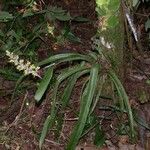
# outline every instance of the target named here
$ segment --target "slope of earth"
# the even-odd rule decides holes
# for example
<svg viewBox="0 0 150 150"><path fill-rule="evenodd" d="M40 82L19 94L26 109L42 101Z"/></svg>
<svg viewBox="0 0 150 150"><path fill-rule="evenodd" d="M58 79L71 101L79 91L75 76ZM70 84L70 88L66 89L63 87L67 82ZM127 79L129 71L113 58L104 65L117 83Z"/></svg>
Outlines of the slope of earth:
<svg viewBox="0 0 150 150"><path fill-rule="evenodd" d="M15 97L13 101L17 101L10 105L10 102L15 85L15 82L7 80L2 75L0 78L0 149L4 149L38 150L38 145L39 135L43 126L43 123L46 117L48 116L51 103L51 90L47 95L44 101L41 105L36 105L34 100L35 86L32 81L26 81L27 86L32 83L24 92L20 92L18 97ZM82 43L77 43L67 42L62 45L57 45L49 39L45 37L44 38L48 46L56 53L63 53L73 51L73 52L86 53L91 50L91 37L95 36L96 30L96 20L95 5L94 0L83 0L79 1L71 0L52 0L50 1L40 1L40 4L43 6L47 5L58 6L62 7L70 12L71 16L81 16L92 20L92 23L87 22L83 23L73 22L70 23L71 30L75 35L81 39ZM150 61L150 55L148 51L150 47L146 46L145 50L143 50L144 57L138 56L137 55L135 59L131 59L129 65L127 63L127 70L125 76L125 85L130 101L131 106L136 109L139 116L146 122L150 121L149 103L150 95L149 96L150 88L150 67L149 69ZM95 150L102 149L100 150L131 149L143 149L142 147L146 146L146 149L150 149L150 135L148 130L142 127L138 127L139 138L138 142L134 144L129 142L128 136L124 135L120 136L116 134L115 124L118 120L112 116L113 120L103 120L103 127L106 131L107 138L105 146L102 148L96 148L93 144L92 140L93 136L92 134L87 134L79 144L76 149L79 150ZM55 128L51 130L45 140L43 147L44 150L63 150L65 145L68 141L68 138L72 130L73 126L78 118L76 118L75 111L79 110L79 99L83 81L84 79L78 80L78 82L74 90L69 108L65 112L65 118L63 128L61 132L61 135L58 140L54 135L55 131ZM141 17L137 17L137 20L142 20L137 22L137 26L140 26L141 36L141 41L144 46L145 42L149 39L143 35L147 35L145 31L142 27L145 20ZM38 51L38 55L39 59L43 59L48 56L49 50L45 51L44 45L41 46ZM0 66L3 67L7 66L7 61L4 56L0 61ZM62 22L57 22L58 29L63 27ZM147 7L142 11L148 12ZM61 111L59 115L61 116Z"/></svg>

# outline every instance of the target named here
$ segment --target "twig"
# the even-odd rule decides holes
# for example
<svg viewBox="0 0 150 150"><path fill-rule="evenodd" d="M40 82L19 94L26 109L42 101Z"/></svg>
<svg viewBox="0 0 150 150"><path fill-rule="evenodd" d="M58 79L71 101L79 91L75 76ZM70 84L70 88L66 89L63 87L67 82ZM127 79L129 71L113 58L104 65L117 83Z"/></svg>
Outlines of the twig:
<svg viewBox="0 0 150 150"><path fill-rule="evenodd" d="M76 121L80 118L76 117L78 118L70 118L64 120L66 121Z"/></svg>
<svg viewBox="0 0 150 150"><path fill-rule="evenodd" d="M28 95L28 92L26 92L25 96L24 96L22 104L19 112L17 116L16 116L14 121L10 124L9 124L7 129L5 133L7 133L7 132L12 126L16 126L19 119L22 114L23 108Z"/></svg>
<svg viewBox="0 0 150 150"><path fill-rule="evenodd" d="M45 139L45 141L46 141L53 144L53 145L60 146L63 144L60 144L51 140Z"/></svg>
<svg viewBox="0 0 150 150"><path fill-rule="evenodd" d="M143 16L148 18L150 15L150 13L146 14L136 13L133 14Z"/></svg>

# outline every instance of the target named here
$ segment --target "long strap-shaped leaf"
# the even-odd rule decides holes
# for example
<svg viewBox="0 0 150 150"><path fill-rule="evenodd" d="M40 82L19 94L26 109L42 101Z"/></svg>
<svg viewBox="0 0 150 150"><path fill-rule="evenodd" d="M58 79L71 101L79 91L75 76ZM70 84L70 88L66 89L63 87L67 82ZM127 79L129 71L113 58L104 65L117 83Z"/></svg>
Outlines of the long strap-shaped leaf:
<svg viewBox="0 0 150 150"><path fill-rule="evenodd" d="M89 73L89 70L85 70L81 72L79 72L77 73L72 76L69 80L67 86L64 91L61 101L62 101L62 107L64 108L68 105L69 101L69 100L71 96L72 91L78 78L85 74Z"/></svg>
<svg viewBox="0 0 150 150"><path fill-rule="evenodd" d="M45 74L44 77L40 83L38 88L35 94L35 99L38 103L40 101L46 90L48 86L53 75L53 67L52 67L48 68L48 69Z"/></svg>
<svg viewBox="0 0 150 150"><path fill-rule="evenodd" d="M59 119L55 121L60 122L62 122L58 125L57 132L57 137L60 137L60 135L63 125L65 113L64 109L65 110L68 105L69 107L69 103L71 96L72 92L76 83L79 77L80 78L82 75L89 74L90 70L83 70L85 71L75 73L75 74L71 76L67 82L67 85L64 91L63 92L62 98L61 99L61 103L60 101L61 105L59 106L59 110L63 110L62 111L60 115L62 115L58 117L60 118L56 117L56 119Z"/></svg>
<svg viewBox="0 0 150 150"><path fill-rule="evenodd" d="M97 90L95 99L93 101L92 107L90 111L90 114L92 114L100 98L100 97L102 90L105 80L106 76L105 75L101 75L99 78L98 85L97 86Z"/></svg>
<svg viewBox="0 0 150 150"><path fill-rule="evenodd" d="M118 93L120 99L123 99L123 102L125 106L125 108L127 111L129 119L131 133L131 137L133 138L135 137L134 124L134 120L133 115L130 104L129 103L128 97L123 86L117 76L113 70L110 70L109 73L110 78L111 78L114 83Z"/></svg>
<svg viewBox="0 0 150 150"><path fill-rule="evenodd" d="M88 83L83 93L81 101L80 113L79 114L79 119L75 127L70 140L69 144L68 144L66 149L69 150L74 150L79 140L85 126L88 115L90 111L90 107L93 99L96 88L96 86L98 79L98 75L99 67L100 66L96 65L92 67L90 74L90 78Z"/></svg>
<svg viewBox="0 0 150 150"><path fill-rule="evenodd" d="M55 119L57 112L56 104L57 102L57 94L58 88L61 82L72 75L78 72L82 71L87 70L87 67L78 65L77 66L69 69L58 76L57 81L54 88L53 93L53 101L52 103L50 115L48 116L44 124L40 138L39 143L40 150L42 147L42 143L43 145L44 140L49 129L52 127L55 120Z"/></svg>
<svg viewBox="0 0 150 150"><path fill-rule="evenodd" d="M49 116L47 117L45 122L44 123L44 124L40 138L39 143L39 147L41 150L42 146L42 145L44 141L46 136L49 129L50 128L51 128L55 120L56 112L56 98L59 85L59 82L57 82L54 88L53 95L53 101L51 107L51 112Z"/></svg>
<svg viewBox="0 0 150 150"><path fill-rule="evenodd" d="M87 62L95 60L91 57L86 55L77 54L73 53L66 53L64 54L58 54L50 57L44 60L39 63L38 62L38 66L40 66L52 63L65 62L75 60L80 60L89 61Z"/></svg>

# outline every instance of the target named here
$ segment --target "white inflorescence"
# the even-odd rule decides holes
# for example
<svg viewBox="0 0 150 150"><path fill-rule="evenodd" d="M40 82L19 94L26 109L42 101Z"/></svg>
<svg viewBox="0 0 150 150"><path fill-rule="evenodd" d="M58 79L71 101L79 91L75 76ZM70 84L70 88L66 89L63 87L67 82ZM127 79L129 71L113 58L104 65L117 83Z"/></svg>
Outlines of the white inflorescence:
<svg viewBox="0 0 150 150"><path fill-rule="evenodd" d="M18 69L16 70L23 71L25 76L26 75L32 74L34 76L40 77L38 74L38 69L39 71L40 67L36 67L33 63L32 65L31 62L27 61L26 63L23 59L19 59L19 56L14 54L13 52L9 52L7 49L6 54L9 58L9 62L13 63L16 67Z"/></svg>

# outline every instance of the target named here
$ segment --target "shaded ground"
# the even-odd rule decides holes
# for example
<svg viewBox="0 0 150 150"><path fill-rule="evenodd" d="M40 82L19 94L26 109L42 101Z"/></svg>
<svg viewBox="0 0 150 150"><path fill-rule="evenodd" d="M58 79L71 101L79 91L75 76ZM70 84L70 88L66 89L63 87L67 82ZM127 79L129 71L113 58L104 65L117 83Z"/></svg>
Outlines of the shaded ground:
<svg viewBox="0 0 150 150"><path fill-rule="evenodd" d="M0 121L1 125L0 132L0 149L4 149L38 150L38 140L40 132L42 128L43 123L46 117L49 113L51 92L48 93L45 100L42 104L38 106L35 104L34 97L35 90L32 86L27 88L24 93L20 92L18 97L15 96L13 105L9 106L10 105L10 101L15 84L14 82L5 80L3 77L0 77ZM148 40L147 36L145 37L147 34L143 28L145 18L139 16L137 18L138 22L137 23L141 32L141 41L145 48L143 51L144 56L137 56L131 59L131 63L127 64L127 70L125 76L125 84L127 92L129 96L130 102L133 107L134 108L138 109L138 114L143 117L146 122L150 122L149 101L150 97L149 95L150 89L150 85L148 82L148 78L150 75L150 60L149 47L146 41ZM146 149L150 149L150 136L148 131L141 127L139 129L139 139L136 144L130 143L127 136L118 136L116 133L116 124L118 121L112 113L111 120L103 120L102 124L105 131L106 131L107 143L102 149L142 149L141 146L146 145ZM76 110L79 109L79 99L82 82L82 78L78 83L73 93L70 106L65 112L65 119L63 129L61 132L61 135L59 139L59 143L55 142L57 138L54 136L55 128L51 130L46 138L45 143L42 149L48 150L50 149L55 150L59 150L64 149L64 145L68 142L68 138L70 134L74 124L77 119L75 113ZM45 38L46 43L57 53L64 53L70 51L85 53L91 49L91 38L96 32L96 28L94 27L94 23L80 23L73 22L71 25L72 32L76 35L81 38L82 44L67 43L64 45L54 45L50 40ZM94 11L96 5L91 1L81 0L83 1L55 1L50 1L49 5L57 5L62 7L70 12L72 16L82 16L90 19L96 21L96 15ZM93 146L92 142L93 134L87 134L81 141L77 149L82 150L82 149L89 150L96 150L97 148ZM42 44L38 51L39 57L40 59L48 56L48 52L44 49ZM5 66L5 60L0 61L1 66ZM144 8L145 13L149 11L149 8ZM142 14L144 10L139 10L138 13ZM106 104L105 100L103 103Z"/></svg>

